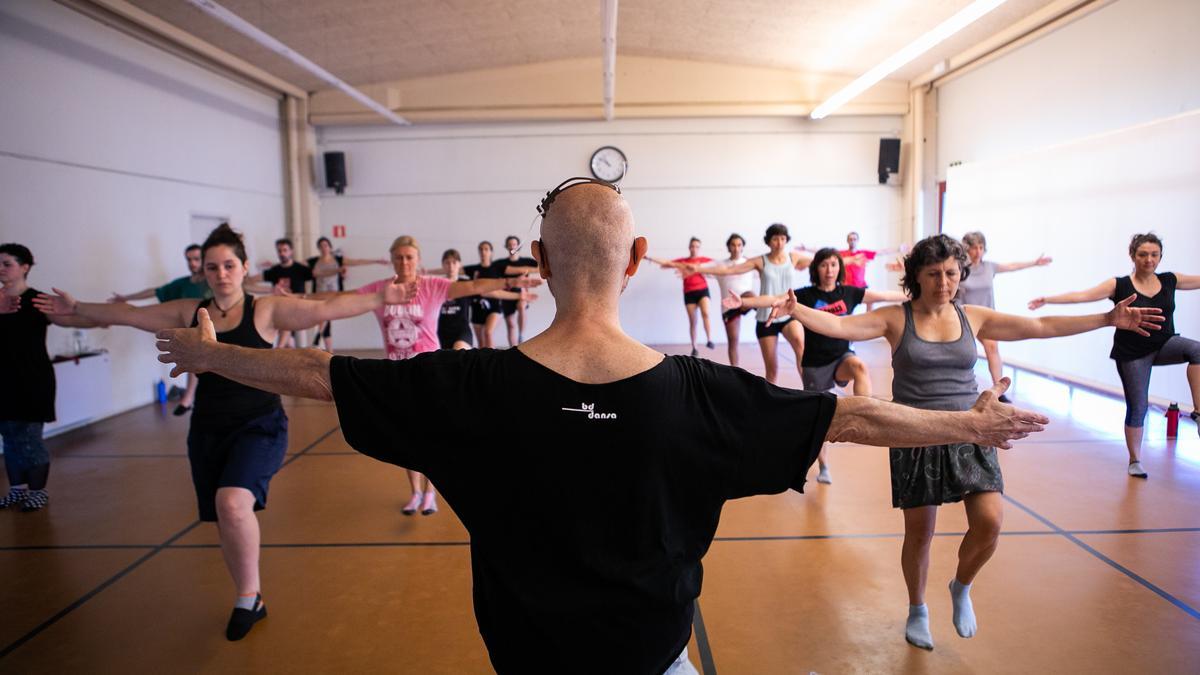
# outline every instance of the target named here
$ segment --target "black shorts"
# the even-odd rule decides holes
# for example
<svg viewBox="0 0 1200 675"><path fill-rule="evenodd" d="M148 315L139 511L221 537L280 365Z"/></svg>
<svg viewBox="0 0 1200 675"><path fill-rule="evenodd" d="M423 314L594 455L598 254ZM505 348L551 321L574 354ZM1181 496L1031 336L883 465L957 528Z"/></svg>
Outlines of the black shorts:
<svg viewBox="0 0 1200 675"><path fill-rule="evenodd" d="M473 347L473 340L472 333L469 327L465 323L460 327L452 327L451 330L442 330L439 328L438 334L440 349L453 349L456 342L462 341Z"/></svg>
<svg viewBox="0 0 1200 675"><path fill-rule="evenodd" d="M476 298L472 301L471 308L471 324L484 325L489 314L500 312L499 301L487 298Z"/></svg>
<svg viewBox="0 0 1200 675"><path fill-rule="evenodd" d="M757 338L771 337L778 336L786 325L794 319L790 317L780 320L776 320L768 325L766 322L756 322L755 334Z"/></svg>
<svg viewBox="0 0 1200 675"><path fill-rule="evenodd" d="M218 488L239 487L249 490L255 497L254 511L262 510L266 507L269 482L282 465L286 452L288 440L288 419L281 407L244 422L221 428L193 425L188 434L188 455L201 521L217 522L215 499Z"/></svg>
<svg viewBox="0 0 1200 675"><path fill-rule="evenodd" d="M723 321L727 322L731 320L745 315L755 310L754 309L744 307L739 309L725 310L722 314Z"/></svg>
<svg viewBox="0 0 1200 675"><path fill-rule="evenodd" d="M684 305L694 304L698 304L701 299L710 297L710 293L708 287L684 293Z"/></svg>
<svg viewBox="0 0 1200 675"><path fill-rule="evenodd" d="M510 316L518 311L519 300L500 300L500 311L502 311L505 317Z"/></svg>

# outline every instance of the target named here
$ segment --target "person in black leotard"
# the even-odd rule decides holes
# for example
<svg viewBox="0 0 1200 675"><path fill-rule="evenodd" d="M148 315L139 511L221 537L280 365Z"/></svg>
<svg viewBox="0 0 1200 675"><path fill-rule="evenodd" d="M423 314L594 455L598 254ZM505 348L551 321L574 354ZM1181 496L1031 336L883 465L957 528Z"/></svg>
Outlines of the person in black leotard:
<svg viewBox="0 0 1200 675"><path fill-rule="evenodd" d="M47 317L36 310L32 302L39 292L27 285L27 276L34 263L33 253L26 247L15 242L0 245L0 355L0 375L5 380L0 389L0 435L3 439L4 461L10 488L6 496L0 499L0 509L17 508L23 512L37 511L49 504L47 485L50 468L50 456L43 443L42 435L44 424L55 420L55 373L46 348L47 323L79 327L93 327L98 324L73 317Z"/></svg>
<svg viewBox="0 0 1200 675"><path fill-rule="evenodd" d="M223 555L238 595L225 635L230 640L240 640L266 613L259 584L259 525L254 512L265 508L270 479L280 467L287 445L287 420L279 396L209 373L201 374L188 437L188 452L201 520L217 523ZM387 302L407 302L414 288L394 284L372 295L340 295L321 301L275 296L255 299L242 288L248 270L242 237L224 224L211 233L202 248L204 272L213 297L207 300L181 299L142 308L123 304L77 302L69 293L55 289L55 295L39 294L33 304L53 320L85 320L108 325L125 325L150 331L206 324L215 326L219 342L257 349L270 349L277 334L371 311Z"/></svg>
<svg viewBox="0 0 1200 675"><path fill-rule="evenodd" d="M439 345L441 349L472 349L472 335L470 325L471 312L477 299L487 299L505 301L535 300L537 296L522 289L521 292L496 291L476 296L464 296L446 301L441 308L438 321L438 331ZM441 271L449 279L456 281L468 281L472 278L464 273L460 253L454 249L448 249L443 253Z"/></svg>
<svg viewBox="0 0 1200 675"><path fill-rule="evenodd" d="M471 322L479 348L490 348L494 346L492 338L494 326L498 323L502 309L499 301L480 296L473 296L471 308ZM489 241L481 241L478 246L479 263L465 266L463 270L465 275L471 279L488 279L503 278L504 264L493 264L493 247Z"/></svg>
<svg viewBox="0 0 1200 675"><path fill-rule="evenodd" d="M1109 299L1115 302L1134 295L1133 307L1157 307L1165 318L1162 330L1146 336L1130 331L1115 330L1110 358L1115 361L1122 383L1127 406L1124 430L1129 458L1128 475L1146 479L1147 474L1140 461L1144 422L1148 407L1148 391L1152 366L1188 363L1186 374L1193 400L1192 420L1200 422L1200 342L1178 335L1174 329L1175 290L1194 290L1200 288L1200 275L1156 272L1162 258L1162 241L1153 233L1133 235L1128 252L1135 266L1132 275L1107 279L1091 289L1036 298L1029 303L1030 310L1037 309L1046 304L1072 304Z"/></svg>

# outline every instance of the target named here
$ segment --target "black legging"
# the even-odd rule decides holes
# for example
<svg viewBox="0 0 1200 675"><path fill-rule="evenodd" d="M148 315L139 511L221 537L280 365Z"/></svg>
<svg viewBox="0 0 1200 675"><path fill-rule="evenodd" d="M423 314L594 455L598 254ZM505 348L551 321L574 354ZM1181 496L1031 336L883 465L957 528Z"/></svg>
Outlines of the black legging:
<svg viewBox="0 0 1200 675"><path fill-rule="evenodd" d="M1116 362L1117 369L1122 382L1127 408L1125 426L1139 428L1143 427L1148 408L1148 391L1152 367L1185 363L1192 365L1200 364L1200 342L1176 335L1169 338L1158 351L1134 360Z"/></svg>

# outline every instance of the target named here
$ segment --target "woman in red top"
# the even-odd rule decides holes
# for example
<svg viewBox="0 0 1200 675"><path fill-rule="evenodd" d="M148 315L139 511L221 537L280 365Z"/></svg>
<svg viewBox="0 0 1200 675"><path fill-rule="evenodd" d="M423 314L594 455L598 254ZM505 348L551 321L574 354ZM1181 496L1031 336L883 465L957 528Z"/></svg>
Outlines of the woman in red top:
<svg viewBox="0 0 1200 675"><path fill-rule="evenodd" d="M708 311L710 294L707 282L703 274L684 274L683 281L684 304L688 315L691 346L691 356L696 357L698 353L696 346L696 313L698 307L702 318L707 341L706 345L709 350L715 347L711 337L711 330ZM687 265L699 265L712 262L710 258L699 256L701 241L693 236L689 243L689 257L665 261L647 257L645 258L666 268L681 270Z"/></svg>

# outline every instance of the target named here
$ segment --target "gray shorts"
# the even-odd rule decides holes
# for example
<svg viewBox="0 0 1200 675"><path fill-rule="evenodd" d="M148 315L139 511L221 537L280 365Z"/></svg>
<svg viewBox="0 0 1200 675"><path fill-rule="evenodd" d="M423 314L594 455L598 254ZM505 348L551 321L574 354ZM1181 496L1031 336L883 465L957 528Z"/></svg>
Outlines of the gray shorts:
<svg viewBox="0 0 1200 675"><path fill-rule="evenodd" d="M835 381L836 371L843 361L855 355L854 351L848 351L826 365L813 367L803 365L802 372L803 387L805 391L823 392L832 390L835 385L845 387L850 380Z"/></svg>

